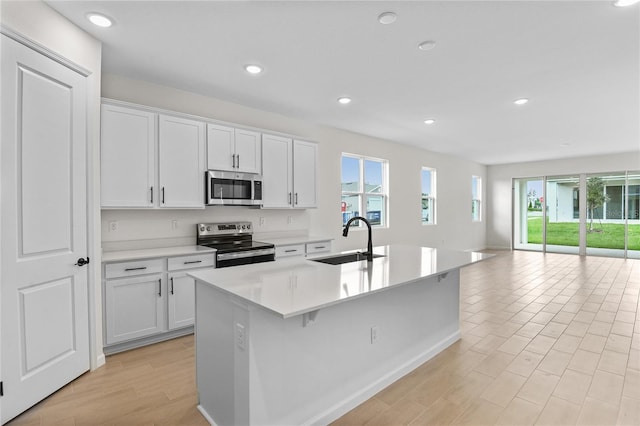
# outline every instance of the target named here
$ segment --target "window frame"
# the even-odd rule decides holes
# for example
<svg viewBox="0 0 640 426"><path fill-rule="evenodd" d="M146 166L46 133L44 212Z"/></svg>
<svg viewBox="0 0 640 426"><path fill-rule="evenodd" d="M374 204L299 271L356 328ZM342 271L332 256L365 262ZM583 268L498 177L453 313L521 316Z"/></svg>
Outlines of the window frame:
<svg viewBox="0 0 640 426"><path fill-rule="evenodd" d="M437 194L436 190L437 186L437 173L436 169L431 167L423 166L420 172L421 198L421 204L420 208L421 214L421 224L428 226L437 225L437 206L436 202ZM429 193L431 195L424 196L424 188L422 188L422 183L424 174L427 170L431 174L430 179L430 185L431 187ZM430 212L430 216L429 221L425 221L422 216L422 206L425 200L427 200L429 204Z"/></svg>
<svg viewBox="0 0 640 426"><path fill-rule="evenodd" d="M471 216L472 222L482 222L483 217L482 212L482 177L477 175L471 175L471 199L472 203L471 208ZM474 178L476 182L475 193L476 191L476 199L473 195L474 189ZM476 216L474 213L477 213L477 218Z"/></svg>
<svg viewBox="0 0 640 426"><path fill-rule="evenodd" d="M389 160L362 155L343 152L340 157L341 173L341 202L344 196L358 197L358 211L360 216L367 217L367 200L371 197L382 197L382 211L380 224L371 224L372 227L383 228L389 228L389 182L388 178L389 172ZM357 191L346 191L342 190L343 179L342 178L342 161L344 157L358 160L359 174L359 187ZM381 163L382 175L381 192L377 193L365 192L365 161ZM366 226L359 220L357 228L361 228ZM345 227L346 223L343 217L341 226Z"/></svg>

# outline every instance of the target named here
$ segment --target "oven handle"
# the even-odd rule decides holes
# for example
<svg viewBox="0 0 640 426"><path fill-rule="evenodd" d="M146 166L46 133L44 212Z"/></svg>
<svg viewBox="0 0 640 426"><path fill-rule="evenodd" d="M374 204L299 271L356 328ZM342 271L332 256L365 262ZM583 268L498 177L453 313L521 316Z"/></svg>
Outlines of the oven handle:
<svg viewBox="0 0 640 426"><path fill-rule="evenodd" d="M223 253L217 255L217 260L221 261L224 260L246 258L265 255L275 254L275 248L270 248L268 249L254 250L246 251L231 253Z"/></svg>

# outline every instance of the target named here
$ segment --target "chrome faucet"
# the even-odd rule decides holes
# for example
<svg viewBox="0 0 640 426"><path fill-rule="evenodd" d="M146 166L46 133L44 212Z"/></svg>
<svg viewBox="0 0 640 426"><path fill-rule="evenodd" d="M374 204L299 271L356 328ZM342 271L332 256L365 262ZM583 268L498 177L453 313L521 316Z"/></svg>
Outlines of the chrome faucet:
<svg viewBox="0 0 640 426"><path fill-rule="evenodd" d="M361 220L367 225L368 229L368 237L367 252L363 254L365 254L368 262L372 262L373 260L372 234L372 229L371 225L367 219L363 217L359 216L354 216L347 222L343 230L343 237L347 237L348 235L349 228L352 222L356 220Z"/></svg>

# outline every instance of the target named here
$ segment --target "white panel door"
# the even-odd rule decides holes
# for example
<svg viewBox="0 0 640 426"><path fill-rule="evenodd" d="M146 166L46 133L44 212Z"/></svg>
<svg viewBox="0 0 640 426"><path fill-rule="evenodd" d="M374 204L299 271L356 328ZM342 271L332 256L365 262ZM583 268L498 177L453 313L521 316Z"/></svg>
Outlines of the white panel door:
<svg viewBox="0 0 640 426"><path fill-rule="evenodd" d="M257 132L240 129L235 129L235 148L236 160L235 170L242 172L253 173L261 173L261 134Z"/></svg>
<svg viewBox="0 0 640 426"><path fill-rule="evenodd" d="M155 174L156 114L141 110L119 106L103 104L101 115L101 206L106 207L139 207L146 208L153 207L157 202L158 195L155 186Z"/></svg>
<svg viewBox="0 0 640 426"><path fill-rule="evenodd" d="M89 369L88 310L87 288L88 268L75 264L87 256L86 151L87 138L86 97L86 78L72 70L2 35L1 40L2 143L0 156L2 160L1 279L0 283L1 315L0 335L2 344L1 355L4 395L2 399L2 424L9 420L77 377Z"/></svg>
<svg viewBox="0 0 640 426"><path fill-rule="evenodd" d="M263 208L292 208L292 140L287 138L263 134L262 140L263 200Z"/></svg>
<svg viewBox="0 0 640 426"><path fill-rule="evenodd" d="M204 208L204 181L205 163L205 124L201 122L163 115L159 115L159 160L160 206L175 208Z"/></svg>
<svg viewBox="0 0 640 426"><path fill-rule="evenodd" d="M168 329L174 329L189 326L194 324L195 318L195 279L186 275L186 272L181 272L177 273L169 273L169 279L168 302Z"/></svg>
<svg viewBox="0 0 640 426"><path fill-rule="evenodd" d="M293 145L293 171L294 193L294 207L299 208L312 208L317 206L316 196L317 156L317 144L309 142L294 140Z"/></svg>
<svg viewBox="0 0 640 426"><path fill-rule="evenodd" d="M210 170L220 170L235 171L235 132L234 128L211 124L207 124L207 168Z"/></svg>

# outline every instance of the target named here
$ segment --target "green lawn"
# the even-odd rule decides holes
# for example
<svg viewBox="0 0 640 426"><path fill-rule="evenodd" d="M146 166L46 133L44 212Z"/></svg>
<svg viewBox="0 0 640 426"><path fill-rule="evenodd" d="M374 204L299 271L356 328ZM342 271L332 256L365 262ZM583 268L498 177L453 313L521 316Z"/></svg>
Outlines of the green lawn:
<svg viewBox="0 0 640 426"><path fill-rule="evenodd" d="M624 224L602 224L594 222L594 232L587 232L587 247L596 248L624 249ZM579 223L571 223L561 222L559 223L547 223L547 244L552 245L579 246ZM542 218L532 218L528 220L528 243L542 244ZM640 250L640 225L629 225L629 233L628 250Z"/></svg>

